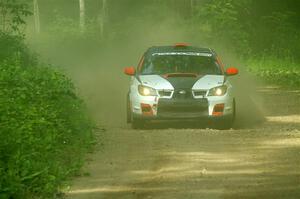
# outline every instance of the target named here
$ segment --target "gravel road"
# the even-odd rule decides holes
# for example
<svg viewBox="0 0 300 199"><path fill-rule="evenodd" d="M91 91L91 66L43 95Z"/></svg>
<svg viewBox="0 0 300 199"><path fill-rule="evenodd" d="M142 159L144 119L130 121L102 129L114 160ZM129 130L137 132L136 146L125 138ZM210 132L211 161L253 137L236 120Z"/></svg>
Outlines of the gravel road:
<svg viewBox="0 0 300 199"><path fill-rule="evenodd" d="M92 73L73 75L87 101L92 114L97 121L101 121L101 125L107 130L98 134L102 144L96 145L94 153L90 154L82 173L87 174L73 179L72 185L66 194L66 198L79 199L196 199L202 198L209 199L238 199L245 198L300 199L300 91L281 89L276 87L256 86L246 84L242 87L237 106L238 110L238 117L234 128L226 131L203 129L193 124L170 124L156 125L153 129L139 130L132 130L125 122L125 106L124 99L126 95L128 79L120 75L114 81L124 82L124 84L114 84L108 89L100 84L98 80L112 77L115 73L111 71L103 71L96 76ZM251 91L242 92L246 88Z"/></svg>

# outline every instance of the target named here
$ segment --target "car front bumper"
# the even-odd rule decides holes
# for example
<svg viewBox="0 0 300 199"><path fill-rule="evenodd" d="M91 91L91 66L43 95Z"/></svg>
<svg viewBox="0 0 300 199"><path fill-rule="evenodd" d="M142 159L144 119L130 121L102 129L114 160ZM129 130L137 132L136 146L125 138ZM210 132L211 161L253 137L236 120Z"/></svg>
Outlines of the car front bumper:
<svg viewBox="0 0 300 199"><path fill-rule="evenodd" d="M147 97L143 98L137 102L134 110L133 111L133 117L135 118L147 120L185 120L202 119L217 120L231 116L233 112L233 99L229 96L225 96L221 97L209 97L194 99L177 99L155 98ZM219 105L223 106L222 111L216 114L215 109Z"/></svg>

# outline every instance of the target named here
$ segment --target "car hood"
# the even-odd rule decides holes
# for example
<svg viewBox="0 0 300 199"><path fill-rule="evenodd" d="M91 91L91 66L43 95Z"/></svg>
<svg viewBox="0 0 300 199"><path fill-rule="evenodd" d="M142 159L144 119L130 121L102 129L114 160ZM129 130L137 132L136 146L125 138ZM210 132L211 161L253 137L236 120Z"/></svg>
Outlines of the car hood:
<svg viewBox="0 0 300 199"><path fill-rule="evenodd" d="M197 77L169 77L169 78L158 75L141 75L139 77L143 85L145 85L154 88L158 90L189 89L193 89L206 90L210 89L214 87L222 85L224 83L225 77L222 75L208 75Z"/></svg>

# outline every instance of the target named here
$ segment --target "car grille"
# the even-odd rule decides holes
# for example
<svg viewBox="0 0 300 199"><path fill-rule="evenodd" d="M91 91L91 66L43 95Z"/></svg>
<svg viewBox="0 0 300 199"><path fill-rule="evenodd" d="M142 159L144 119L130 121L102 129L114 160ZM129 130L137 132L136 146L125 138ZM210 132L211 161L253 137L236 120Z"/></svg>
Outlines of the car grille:
<svg viewBox="0 0 300 199"><path fill-rule="evenodd" d="M164 90L158 91L160 97L165 98L170 98L172 97L174 99L191 99L195 97L197 98L201 97L205 97L207 94L207 90L196 90L192 91L191 89L178 89L174 91L174 95L172 90Z"/></svg>
<svg viewBox="0 0 300 199"><path fill-rule="evenodd" d="M161 90L163 91L159 91L160 98L161 97L171 97L172 95L172 91L166 90Z"/></svg>
<svg viewBox="0 0 300 199"><path fill-rule="evenodd" d="M172 98L174 99L160 99L158 105L158 116L161 117L174 117L178 118L180 117L184 118L193 117L199 117L204 115L208 115L208 101L206 98L196 99L176 99Z"/></svg>
<svg viewBox="0 0 300 199"><path fill-rule="evenodd" d="M192 91L191 89L178 89L174 91L173 98L176 99L191 99L193 98Z"/></svg>
<svg viewBox="0 0 300 199"><path fill-rule="evenodd" d="M193 92L195 97L201 97L202 95L202 97L206 96L207 92L207 90L194 90Z"/></svg>

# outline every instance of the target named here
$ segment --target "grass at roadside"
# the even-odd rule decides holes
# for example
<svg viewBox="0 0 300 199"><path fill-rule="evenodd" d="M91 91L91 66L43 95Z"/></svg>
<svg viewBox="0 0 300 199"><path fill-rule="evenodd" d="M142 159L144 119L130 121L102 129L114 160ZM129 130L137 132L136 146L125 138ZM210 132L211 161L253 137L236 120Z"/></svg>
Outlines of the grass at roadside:
<svg viewBox="0 0 300 199"><path fill-rule="evenodd" d="M247 63L249 71L262 79L268 81L266 82L272 83L286 87L299 87L300 85L300 63L296 63L293 59L289 58L281 59L276 57L270 56L266 56L268 57L259 58L261 59L255 58L249 59Z"/></svg>

